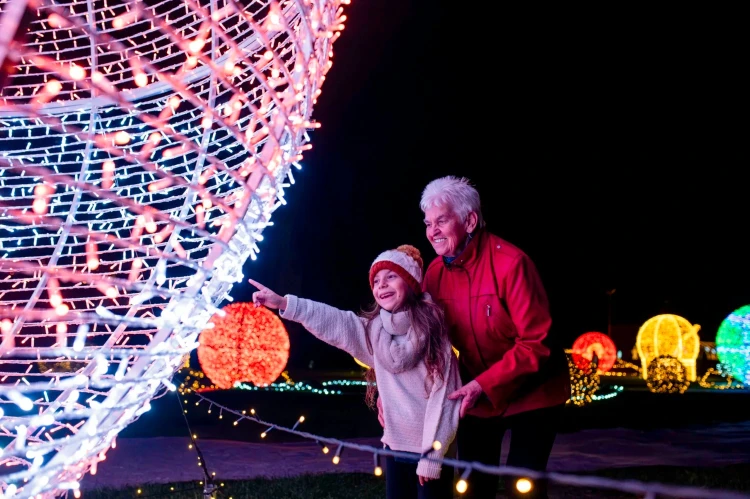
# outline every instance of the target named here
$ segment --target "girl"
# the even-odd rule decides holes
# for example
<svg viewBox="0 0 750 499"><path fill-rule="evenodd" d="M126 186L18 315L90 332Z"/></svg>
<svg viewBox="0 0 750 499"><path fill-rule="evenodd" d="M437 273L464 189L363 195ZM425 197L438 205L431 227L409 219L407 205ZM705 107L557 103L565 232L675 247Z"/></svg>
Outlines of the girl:
<svg viewBox="0 0 750 499"><path fill-rule="evenodd" d="M449 499L453 497L453 469L419 456L438 457L455 455L454 441L459 419L460 400L448 400L447 395L460 388L457 360L451 349L442 311L421 288L423 263L419 251L412 246L404 245L379 255L370 267L369 280L376 304L360 315L336 309L327 305L291 295L282 297L259 283L249 280L260 290L253 294L254 304L281 310L281 317L298 322L320 339L345 351L373 368L382 406L384 429L382 440L386 448L414 454L414 460L386 456L386 486L388 499ZM369 385L367 396L368 406L373 407L376 387Z"/></svg>

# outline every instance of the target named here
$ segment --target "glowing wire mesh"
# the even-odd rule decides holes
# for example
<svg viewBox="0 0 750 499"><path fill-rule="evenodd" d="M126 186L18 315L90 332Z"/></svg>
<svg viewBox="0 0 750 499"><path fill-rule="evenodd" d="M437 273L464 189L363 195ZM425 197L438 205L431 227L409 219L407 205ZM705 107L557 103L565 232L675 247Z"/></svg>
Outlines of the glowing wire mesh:
<svg viewBox="0 0 750 499"><path fill-rule="evenodd" d="M308 147L312 108L331 63L331 47L343 28L342 0L134 0L0 0L0 221L0 466L0 488L5 497L53 497L71 489L77 498L79 482L87 470L93 474L120 431L149 408L149 401L165 388L174 389L170 379L235 282L242 280L242 264L258 252L257 242L293 178L290 171Z"/></svg>

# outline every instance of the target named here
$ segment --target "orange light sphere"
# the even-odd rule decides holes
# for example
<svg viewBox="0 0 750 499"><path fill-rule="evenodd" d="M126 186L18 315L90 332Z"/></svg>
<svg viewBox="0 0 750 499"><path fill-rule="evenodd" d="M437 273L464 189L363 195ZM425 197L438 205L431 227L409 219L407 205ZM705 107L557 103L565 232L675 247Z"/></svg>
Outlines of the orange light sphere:
<svg viewBox="0 0 750 499"><path fill-rule="evenodd" d="M215 386L222 389L230 389L238 382L251 382L257 386L272 383L280 376L288 361L290 344L288 334L282 322L275 313L264 307L256 307L251 303L231 303L221 309L227 314L222 317L217 314L212 317L213 328L204 330L199 337L198 357L202 370Z"/></svg>
<svg viewBox="0 0 750 499"><path fill-rule="evenodd" d="M573 344L572 352L573 360L577 367L584 371L588 370L595 353L599 361L597 370L600 372L607 372L613 367L617 359L617 349L612 339L608 336L599 332L587 332L578 337Z"/></svg>

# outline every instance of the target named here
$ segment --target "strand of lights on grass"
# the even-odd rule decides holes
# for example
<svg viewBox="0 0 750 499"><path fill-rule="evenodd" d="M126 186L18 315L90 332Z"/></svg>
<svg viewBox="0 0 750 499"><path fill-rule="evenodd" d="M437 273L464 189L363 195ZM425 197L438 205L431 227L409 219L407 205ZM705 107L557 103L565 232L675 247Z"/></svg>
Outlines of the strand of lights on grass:
<svg viewBox="0 0 750 499"><path fill-rule="evenodd" d="M195 448L196 453L198 457L198 464L201 468L204 474L205 480L205 484L203 490L204 497L208 496L213 497L213 493L217 487L214 481L216 474L215 472L209 472L205 459L197 443L197 435L192 432L187 415L187 411L184 407L180 398L179 393L177 396L177 400L181 407L184 421L190 435L191 443L189 449Z"/></svg>
<svg viewBox="0 0 750 499"><path fill-rule="evenodd" d="M745 385L735 379L729 370L725 368L722 364L718 364L716 368L711 368L707 370L698 382L701 387L720 390L739 389L745 389ZM725 383L721 384L714 382L708 381L710 376L718 376L724 378Z"/></svg>
<svg viewBox="0 0 750 499"><path fill-rule="evenodd" d="M322 382L321 385L325 387L330 386L343 386L347 387L352 386L376 386L376 382L371 382L359 380L353 380L344 379L340 380L333 380Z"/></svg>
<svg viewBox="0 0 750 499"><path fill-rule="evenodd" d="M619 357L615 362L614 367L610 371L599 374L603 376L626 377L636 377L641 376L641 367L633 363L624 360ZM614 371L615 369L619 369L623 371Z"/></svg>
<svg viewBox="0 0 750 499"><path fill-rule="evenodd" d="M540 472L528 469L508 466L491 466L477 462L470 462L447 458L437 459L426 453L419 457L463 470L456 486L457 492L462 493L467 491L469 474L474 471L500 476L522 477L516 481L516 488L523 493L530 492L533 487L532 480L545 480L563 485L614 490L651 498L663 495L672 497L709 499L736 499L747 498L746 494L722 490L693 487L684 487L651 482L643 482L632 480L617 480L594 476L574 475L560 473ZM413 454L389 450L320 436L296 430L300 420L291 429L264 421L253 415L248 416L245 411L241 412L219 404L200 393L194 393L198 398L238 418L235 423L245 420L251 421L263 426L295 435L305 439L314 441L320 445L324 454L329 454L331 448L336 448L332 461L334 465L340 463L344 449L348 449L373 454L375 466L372 472L380 477L378 459L382 456L392 456L414 461Z"/></svg>
<svg viewBox="0 0 750 499"><path fill-rule="evenodd" d="M242 382L236 383L233 389L252 391L287 392L306 392L319 395L340 395L344 392L328 387L359 387L366 386L371 383L366 381L345 379L324 381L319 384L324 388L317 388L305 382L294 382L287 371L283 371L280 375L284 378L284 382L266 384L259 386ZM189 368L189 358L178 373L178 375L187 368L187 373L178 386L178 391L182 396L194 391L206 392L218 389L207 377L202 371Z"/></svg>
<svg viewBox="0 0 750 499"><path fill-rule="evenodd" d="M17 64L0 93L0 426L0 497L49 497L71 489L80 497L80 481L87 472L94 474L121 430L150 408L150 399L177 388L170 380L235 283L242 281L241 268L248 257L255 260L261 235L294 179L291 171L310 147L308 131L319 126L311 120L312 109L332 62L332 45L343 29L345 0L253 1L246 8L233 0L164 0L148 5L132 2L30 0L30 21L18 29L28 34L26 43L9 42L0 49ZM27 4L21 0L0 0L0 17Z"/></svg>
<svg viewBox="0 0 750 499"><path fill-rule="evenodd" d="M591 401L602 401L611 399L622 393L625 388L621 385L612 385L611 387L612 391L610 393L602 394L595 394L591 396Z"/></svg>
<svg viewBox="0 0 750 499"><path fill-rule="evenodd" d="M245 383L239 383L235 385L236 389L251 391L260 391L289 392L309 392L313 394L324 395L340 395L343 393L339 390L318 389L302 382L292 384L282 383L275 383L265 386L257 386Z"/></svg>
<svg viewBox="0 0 750 499"><path fill-rule="evenodd" d="M187 492L191 492L204 491L205 489L204 481L198 481L198 486L175 488L174 486L170 486L169 492L147 494L143 494L143 490L141 488L137 488L135 492L138 498L147 499L147 498L164 497L168 497ZM209 496L213 499L217 499L217 496ZM224 487L223 481L219 486ZM231 496L227 499L233 499Z"/></svg>

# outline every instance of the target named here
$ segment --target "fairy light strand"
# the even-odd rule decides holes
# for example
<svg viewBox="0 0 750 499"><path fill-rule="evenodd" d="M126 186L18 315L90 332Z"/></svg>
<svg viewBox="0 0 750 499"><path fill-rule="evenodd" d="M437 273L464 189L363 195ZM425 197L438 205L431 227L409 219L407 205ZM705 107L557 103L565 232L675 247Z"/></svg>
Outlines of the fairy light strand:
<svg viewBox="0 0 750 499"><path fill-rule="evenodd" d="M633 480L618 480L594 476L574 475L552 472L541 472L523 468L507 466L492 466L477 462L470 462L447 458L436 458L428 454L420 458L440 463L463 470L461 477L465 482L471 472L476 471L494 475L523 477L533 480L544 480L564 485L614 490L628 493L655 497L659 495L688 498L715 499L737 499L746 498L745 494L724 490L677 486L651 482L644 482ZM415 461L414 454L396 451L324 437L267 422L255 416L251 416L218 403L199 393L194 393L197 397L228 413L235 415L241 420L248 420L265 427L269 427L313 441L323 447L323 453L327 455L326 449L337 448L334 459L340 461L343 449L349 449L372 454L374 456L390 456ZM462 494L466 489L458 491Z"/></svg>

